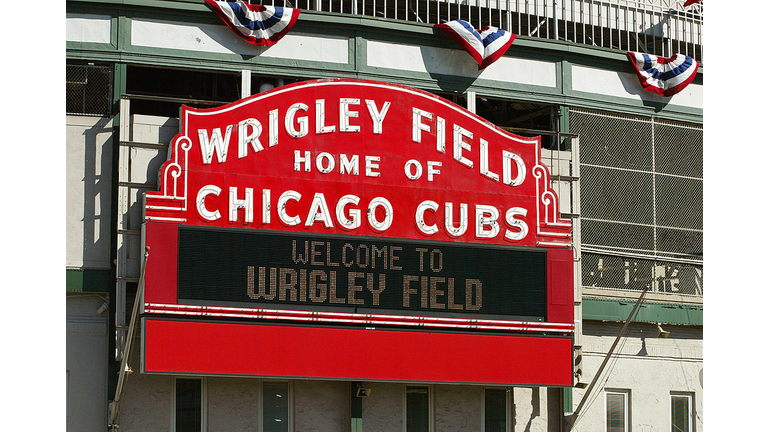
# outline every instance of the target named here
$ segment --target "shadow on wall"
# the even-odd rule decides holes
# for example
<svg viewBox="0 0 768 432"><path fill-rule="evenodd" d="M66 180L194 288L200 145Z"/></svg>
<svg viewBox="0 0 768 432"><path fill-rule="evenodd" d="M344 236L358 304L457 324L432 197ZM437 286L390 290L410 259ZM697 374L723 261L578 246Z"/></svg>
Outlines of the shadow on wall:
<svg viewBox="0 0 768 432"><path fill-rule="evenodd" d="M236 35L235 33L222 22L221 25L211 26L200 25L199 29L211 39L207 41L199 38L195 38L195 42L200 45L200 50L208 50L212 47L206 47L207 44L215 43L228 50L240 55L243 60L247 61L264 53L270 47L252 45Z"/></svg>
<svg viewBox="0 0 768 432"><path fill-rule="evenodd" d="M421 57L425 68L430 77L434 79L442 91L465 93L470 86L476 81L483 71L478 69L478 65L469 53L461 49L437 49L433 47L427 47L421 46L420 51ZM434 35L442 35L442 31L433 28Z"/></svg>
<svg viewBox="0 0 768 432"><path fill-rule="evenodd" d="M527 423L524 430L526 432L531 432L532 425L533 419L541 415L540 402L540 388L534 387L532 389L530 401L531 401L531 413Z"/></svg>
<svg viewBox="0 0 768 432"><path fill-rule="evenodd" d="M660 112L665 108L672 98L673 97L667 97L645 90L642 86L634 70L630 64L627 68L626 73L618 73L622 85L628 94L639 96L644 106L654 109L656 112Z"/></svg>
<svg viewBox="0 0 768 432"><path fill-rule="evenodd" d="M110 118L101 118L91 127L85 129L83 133L84 144L83 179L83 264L87 267L104 261L108 262L110 247L110 234L113 145L112 134L113 130Z"/></svg>

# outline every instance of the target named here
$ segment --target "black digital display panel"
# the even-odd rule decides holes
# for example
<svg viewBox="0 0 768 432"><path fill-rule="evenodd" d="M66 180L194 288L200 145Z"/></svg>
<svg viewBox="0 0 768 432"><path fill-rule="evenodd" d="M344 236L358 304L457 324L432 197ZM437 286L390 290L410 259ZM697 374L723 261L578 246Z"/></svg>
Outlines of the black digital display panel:
<svg viewBox="0 0 768 432"><path fill-rule="evenodd" d="M546 250L441 242L426 242L353 236L330 236L256 230L189 227L180 226L178 260L178 301L194 304L235 304L239 307L336 310L377 313L416 314L435 316L471 317L546 320Z"/></svg>

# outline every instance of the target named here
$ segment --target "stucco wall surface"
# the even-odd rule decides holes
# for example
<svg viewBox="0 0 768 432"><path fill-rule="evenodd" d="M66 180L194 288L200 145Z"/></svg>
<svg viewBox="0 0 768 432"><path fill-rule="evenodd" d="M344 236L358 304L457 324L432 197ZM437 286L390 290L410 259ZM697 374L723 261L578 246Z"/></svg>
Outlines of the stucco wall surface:
<svg viewBox="0 0 768 432"><path fill-rule="evenodd" d="M351 409L350 404L350 383L341 381L307 380L293 380L291 384L293 403L293 423L295 432L345 432L350 430ZM260 417L260 380L255 378L223 377L206 377L205 381L207 431L259 431ZM172 376L142 374L135 372L128 377L119 424L121 431L167 431L171 427L173 386L174 380ZM444 385L432 385L434 432L482 431L483 414L482 401L484 386ZM511 417L514 421L513 431L526 432L550 432L559 431L559 391L543 388L514 388ZM405 413L405 383L363 383L371 391L371 395L363 399L362 423L364 431L385 432L402 432ZM134 352L133 364L139 364Z"/></svg>
<svg viewBox="0 0 768 432"><path fill-rule="evenodd" d="M350 392L348 383L335 381L316 381L298 380L293 382L294 396L295 432L306 432L347 431L350 427L350 415L349 406Z"/></svg>
<svg viewBox="0 0 768 432"><path fill-rule="evenodd" d="M234 378L210 377L207 380L208 431L222 431L233 430L247 432L258 432L261 419L260 410L260 388L258 379L246 378Z"/></svg>
<svg viewBox="0 0 768 432"><path fill-rule="evenodd" d="M481 400L483 387L477 386L449 385L434 385L435 415L435 432L464 432L477 431L481 430L482 415L481 408Z"/></svg>
<svg viewBox="0 0 768 432"><path fill-rule="evenodd" d="M513 390L513 431L518 432L554 432L559 431L561 412L559 412L560 402L559 390L551 390L541 387L515 387Z"/></svg>
<svg viewBox="0 0 768 432"><path fill-rule="evenodd" d="M670 429L671 393L693 394L695 431L703 430L702 406L703 382L703 340L683 328L664 327L672 332L668 338L658 338L655 329L646 328L641 332L636 329L618 344L599 381L600 387L594 391L582 410L583 414L575 426L575 431L605 430L605 389L629 390L629 421L633 432L665 431ZM616 336L599 336L584 334L583 369L585 373L584 381L591 382ZM586 390L574 389L574 406L578 405ZM610 334L611 330L606 328L604 334Z"/></svg>
<svg viewBox="0 0 768 432"><path fill-rule="evenodd" d="M403 428L404 400L404 388L402 384L388 383L365 383L365 386L371 389L371 395L363 399L362 404L362 408L363 426L364 430L368 430L384 432L402 432Z"/></svg>
<svg viewBox="0 0 768 432"><path fill-rule="evenodd" d="M129 363L134 372L127 376L125 383L125 389L122 398L122 406L118 420L120 432L158 432L171 430L171 411L173 380L173 376L143 374L139 372L140 358L140 340L136 339L132 345L137 348L132 351Z"/></svg>
<svg viewBox="0 0 768 432"><path fill-rule="evenodd" d="M106 399L107 387L107 329L106 314L100 316L96 312L103 301L98 295L68 295L66 301L66 331L67 413L67 432L102 432L106 429L107 413L107 403Z"/></svg>
<svg viewBox="0 0 768 432"><path fill-rule="evenodd" d="M109 269L112 171L112 120L99 117L67 116L66 121L66 267L102 268Z"/></svg>

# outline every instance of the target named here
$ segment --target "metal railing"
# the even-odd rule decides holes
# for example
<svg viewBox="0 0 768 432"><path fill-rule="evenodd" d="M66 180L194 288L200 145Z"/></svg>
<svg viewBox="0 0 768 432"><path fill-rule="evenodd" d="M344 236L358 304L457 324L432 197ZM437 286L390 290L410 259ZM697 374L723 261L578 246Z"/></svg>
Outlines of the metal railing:
<svg viewBox="0 0 768 432"><path fill-rule="evenodd" d="M488 26L499 27L521 36L558 40L626 51L639 51L650 54L668 56L677 53L688 55L703 63L703 6L701 2L688 7L683 6L684 0L268 0L260 3L331 13L348 14L432 24L461 19L470 23L478 30Z"/></svg>

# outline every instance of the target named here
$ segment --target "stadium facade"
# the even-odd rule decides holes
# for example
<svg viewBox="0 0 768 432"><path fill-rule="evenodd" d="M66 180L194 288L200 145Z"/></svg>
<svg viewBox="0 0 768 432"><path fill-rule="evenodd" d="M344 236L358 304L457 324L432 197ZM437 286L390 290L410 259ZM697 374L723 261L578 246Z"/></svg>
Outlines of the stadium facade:
<svg viewBox="0 0 768 432"><path fill-rule="evenodd" d="M310 1L263 3L300 11L290 29L272 46L249 45L201 0L67 1L66 34L67 278L67 431L182 431L618 431L643 430L702 431L703 427L703 4L663 1ZM699 62L696 76L672 97L644 90L627 52L667 57L680 53ZM483 68L438 25L460 18L478 30L490 25L517 35L503 55Z"/></svg>

